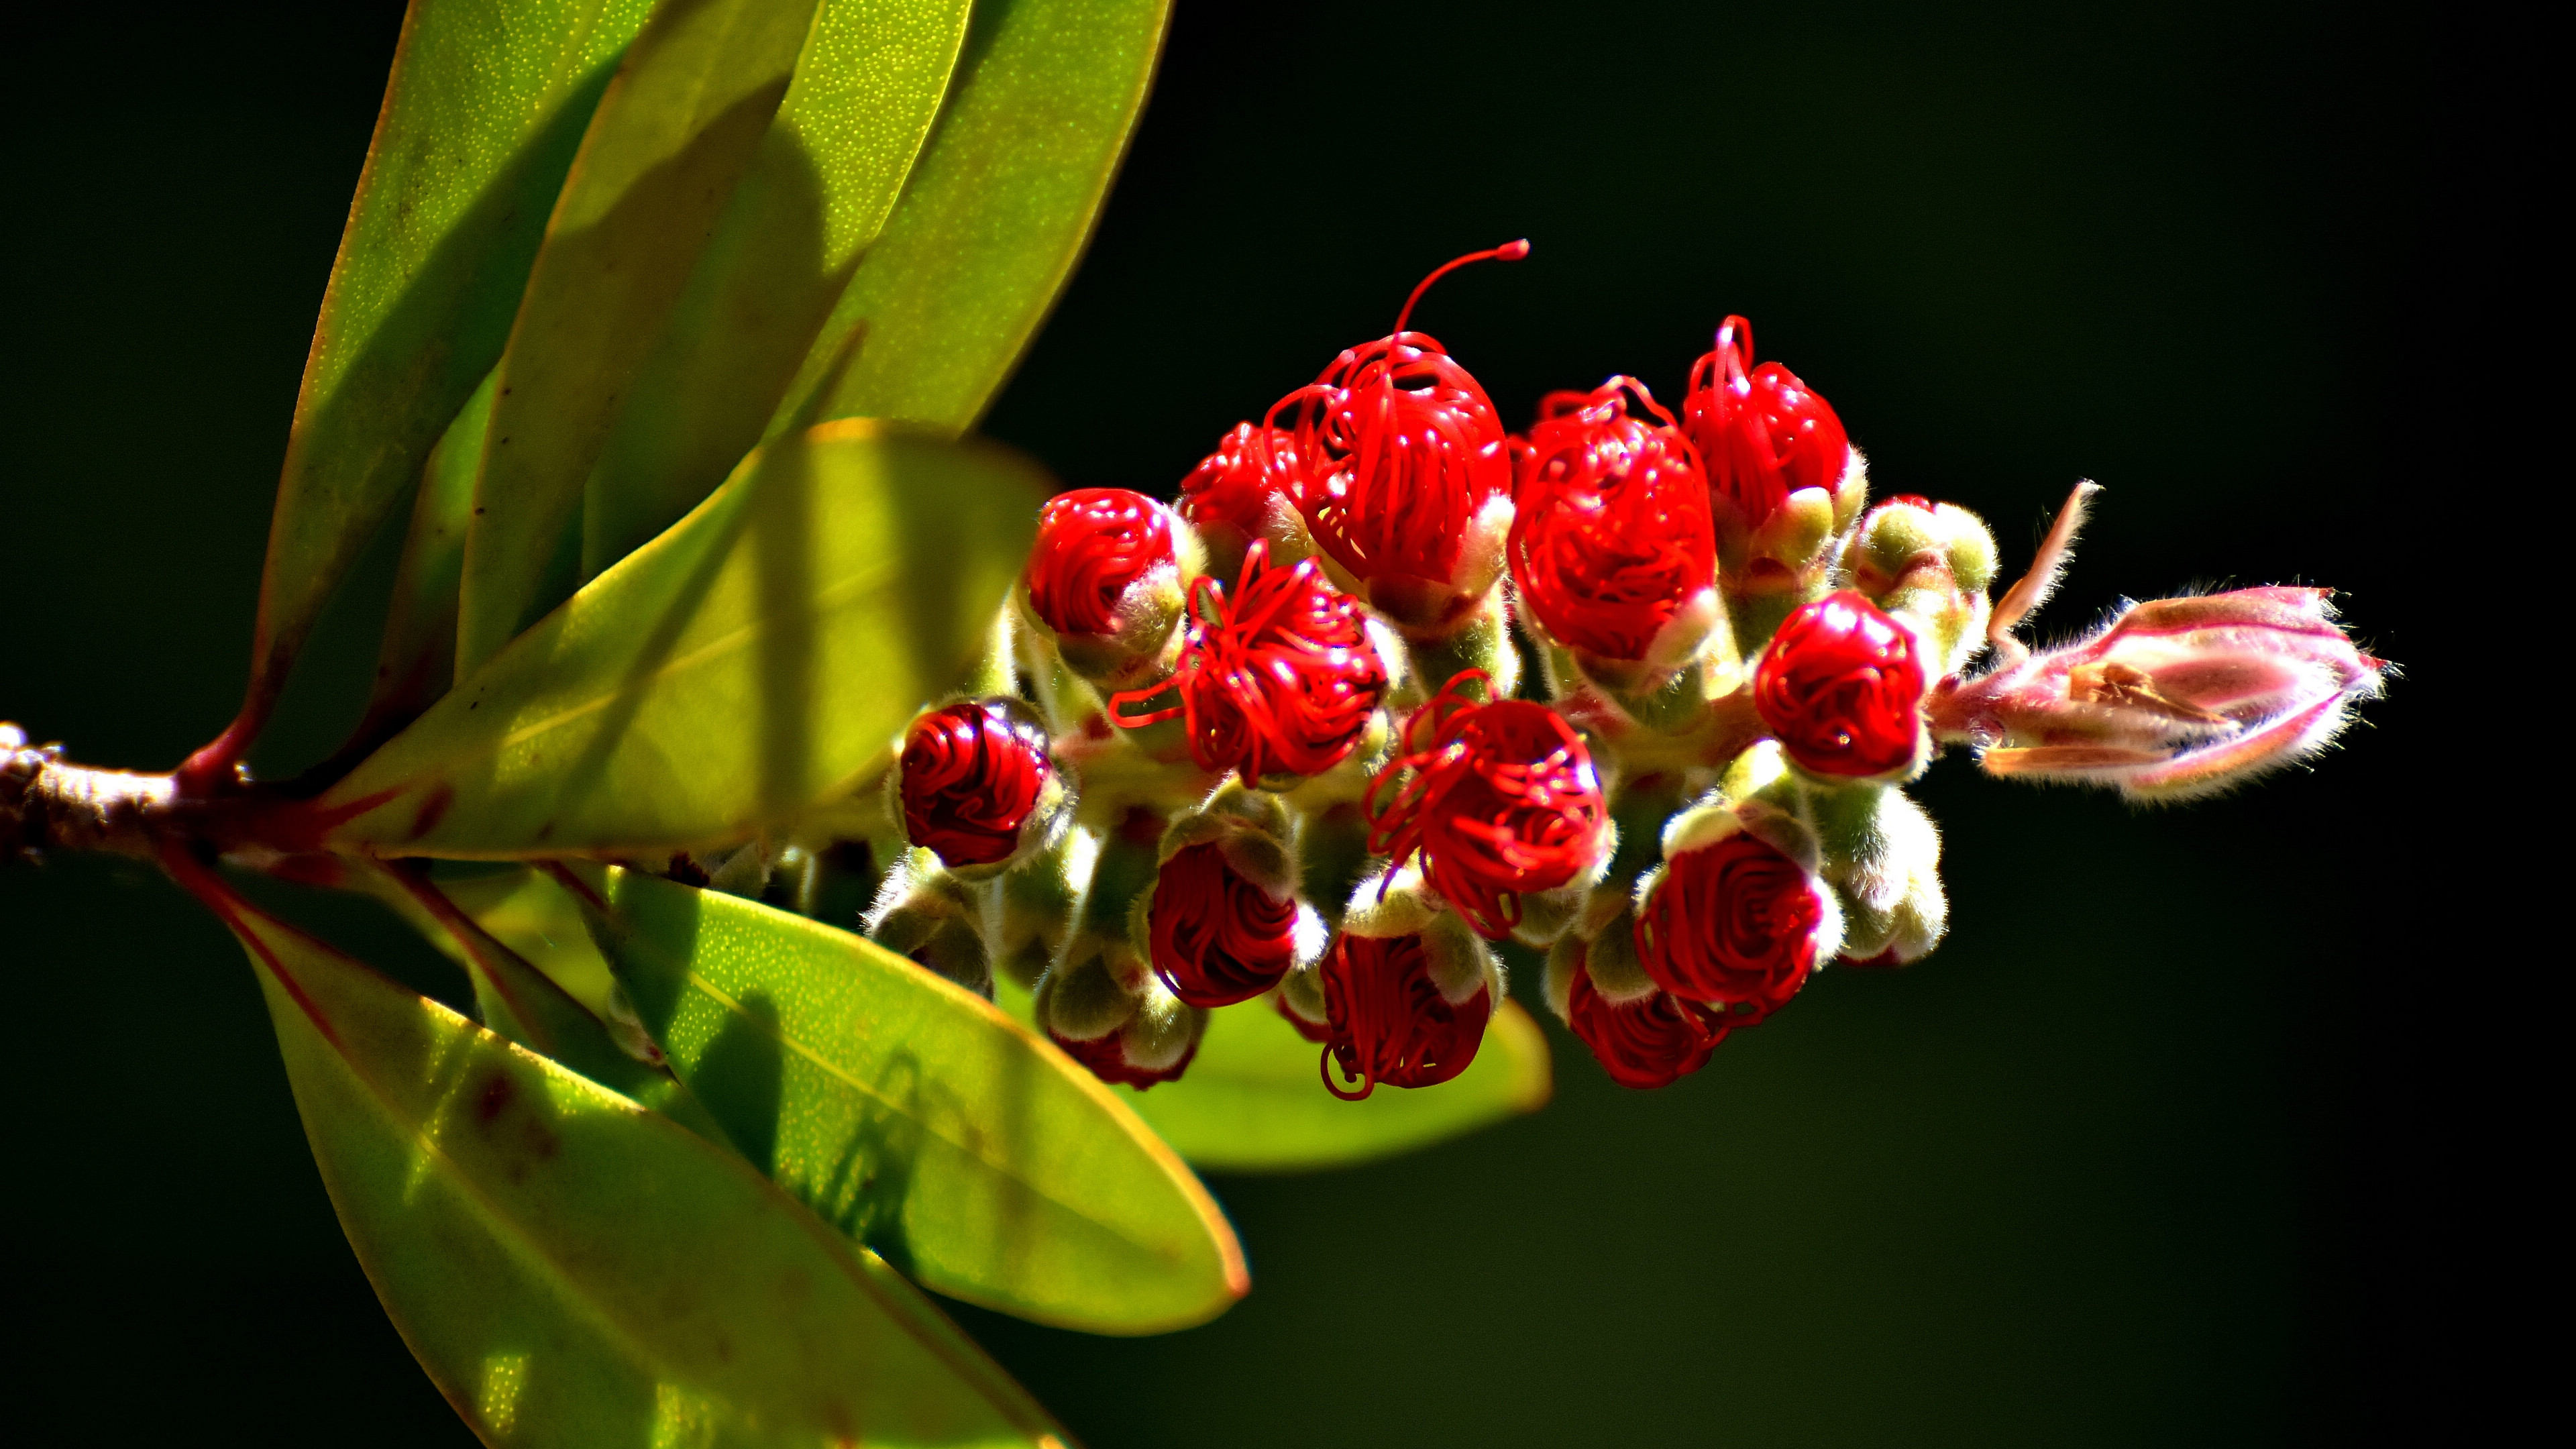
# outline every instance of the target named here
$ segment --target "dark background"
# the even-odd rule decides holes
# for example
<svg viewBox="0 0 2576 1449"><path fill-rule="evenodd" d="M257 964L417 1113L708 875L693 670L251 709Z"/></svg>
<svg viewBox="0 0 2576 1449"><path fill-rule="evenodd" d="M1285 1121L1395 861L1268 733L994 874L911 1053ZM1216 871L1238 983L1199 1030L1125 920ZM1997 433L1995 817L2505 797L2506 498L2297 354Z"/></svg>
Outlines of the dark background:
<svg viewBox="0 0 2576 1449"><path fill-rule="evenodd" d="M2532 426L2498 336L2533 308L2504 243L2529 207L2513 66L2538 46L2501 22L2276 4L2045 9L1183 3L1158 90L1086 265L989 425L1075 483L1165 490L1223 431L1387 323L1413 280L1447 256L1527 234L1535 255L1447 280L1420 312L1519 423L1542 391L1630 370L1671 396L1726 311L1836 405L1884 491L1941 495L1986 513L2014 569L2075 477L2109 486L2052 626L2195 581L2332 583L2362 638L2407 672L2337 753L2237 797L2164 812L1986 782L1947 760L1919 791L1947 829L1952 944L1906 973L1827 972L1791 1011L1667 1092L1622 1092L1559 1031L1559 1100L1539 1116L1385 1166L1301 1179L1213 1178L1253 1257L1255 1294L1216 1325L1155 1340L1095 1340L963 1311L967 1323L1092 1445L2354 1443L2472 1432L2503 1375L2484 1289L2538 1270L2507 1242L2512 1164L2481 1141L2518 1098L2531 956L2475 940L2503 887L2468 875L2469 791L2442 706L2489 698L2453 640L2475 567L2501 545L2497 453ZM238 697L270 500L307 339L390 57L398 5L304 14L86 6L6 43L6 427L0 427L0 711L94 763L165 767L222 727ZM156 1434L271 1445L467 1442L372 1301L311 1168L251 976L214 922L141 870L64 860L0 874L0 957L15 1009L8 1422L107 1443ZM264 763L332 744L332 700L303 686ZM317 646L317 670L362 664L370 636L345 620Z"/></svg>

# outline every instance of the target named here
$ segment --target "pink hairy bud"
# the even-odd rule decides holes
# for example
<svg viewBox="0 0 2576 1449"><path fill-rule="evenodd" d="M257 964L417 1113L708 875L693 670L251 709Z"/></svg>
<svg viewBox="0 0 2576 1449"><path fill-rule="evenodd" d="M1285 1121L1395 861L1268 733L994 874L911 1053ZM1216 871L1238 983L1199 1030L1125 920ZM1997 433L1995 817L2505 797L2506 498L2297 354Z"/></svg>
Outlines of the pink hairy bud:
<svg viewBox="0 0 2576 1449"><path fill-rule="evenodd" d="M2350 720L2352 702L2379 695L2386 664L2358 650L2335 618L2324 588L2272 587L2135 603L2087 640L2012 661L1976 680L1946 680L1925 702L1936 739L1975 746L1987 774L2105 785L2139 799L2178 800L2220 791L2319 752Z"/></svg>

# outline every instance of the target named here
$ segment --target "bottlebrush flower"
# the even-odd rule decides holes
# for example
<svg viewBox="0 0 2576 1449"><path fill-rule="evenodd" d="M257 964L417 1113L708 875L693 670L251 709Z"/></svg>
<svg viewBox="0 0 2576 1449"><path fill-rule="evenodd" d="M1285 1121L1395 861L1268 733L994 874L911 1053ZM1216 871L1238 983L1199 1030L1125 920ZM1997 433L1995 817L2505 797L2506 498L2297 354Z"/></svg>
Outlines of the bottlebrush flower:
<svg viewBox="0 0 2576 1449"><path fill-rule="evenodd" d="M1295 899L1296 865L1284 843L1292 822L1276 798L1229 783L1201 810L1175 821L1161 842L1159 867L1148 909L1146 930L1152 963L1163 984L1188 1005L1212 1008L1247 1000L1275 987L1302 958L1313 959L1323 925Z"/></svg>
<svg viewBox="0 0 2576 1449"><path fill-rule="evenodd" d="M1500 572L1502 543L1511 516L1511 468L1504 429L1480 384L1429 335L1405 330L1412 309L1432 283L1451 270L1477 260L1526 256L1526 241L1456 259L1429 274L1408 298L1391 335L1341 353L1314 383L1279 400L1265 417L1265 427L1287 423L1303 473L1296 500L1315 543L1357 591L1405 627L1441 634L1491 588Z"/></svg>
<svg viewBox="0 0 2576 1449"><path fill-rule="evenodd" d="M1313 551L1296 503L1304 481L1295 436L1287 430L1244 422L1234 427L1179 485L1178 512L1198 531L1207 550L1209 570L1222 577L1234 576L1254 539L1268 539L1275 557L1290 564Z"/></svg>
<svg viewBox="0 0 2576 1449"><path fill-rule="evenodd" d="M1097 487L1060 494L1043 506L1025 578L1026 611L1052 634L1065 662L1087 678L1109 685L1130 683L1162 661L1182 604L1183 574L1195 571L1200 552L1193 532L1166 506L1131 490Z"/></svg>
<svg viewBox="0 0 2576 1449"><path fill-rule="evenodd" d="M1775 634L1756 671L1752 698L1758 715L1796 763L1815 774L1848 778L1895 777L1913 772L1929 754L1920 709L1927 684L1912 633L1857 593L1842 591L1795 609Z"/></svg>
<svg viewBox="0 0 2576 1449"><path fill-rule="evenodd" d="M1452 1080L1471 1063L1505 990L1499 965L1481 941L1427 891L1417 871L1394 869L1359 884L1344 922L1316 969L1325 1009L1324 1079L1329 1089L1349 1101L1367 1096L1379 1083L1411 1088ZM1333 1081L1334 1064L1341 1067L1343 1083Z"/></svg>
<svg viewBox="0 0 2576 1449"><path fill-rule="evenodd" d="M1633 941L1640 965L1658 986L1682 998L1723 1008L1730 1025L1754 1025L1787 1002L1841 937L1839 911L1810 863L1718 814L1712 828L1694 829L1689 815L1677 819L1667 839L1667 862L1641 881Z"/></svg>
<svg viewBox="0 0 2576 1449"><path fill-rule="evenodd" d="M1065 821L1069 794L1050 761L1048 734L1019 701L998 699L964 701L919 715L906 732L892 781L907 841L932 852L953 871L1004 867L1046 844Z"/></svg>
<svg viewBox="0 0 2576 1449"><path fill-rule="evenodd" d="M1641 661L1669 670L1694 656L1720 615L1714 589L1717 567L1707 479L1672 418L1635 379L1615 377L1590 393L1552 392L1540 404L1540 419L1516 449L1516 513L1506 549L1521 601L1555 641L1578 653L1612 661ZM1627 389L1661 422L1631 416L1626 409Z"/></svg>
<svg viewBox="0 0 2576 1449"><path fill-rule="evenodd" d="M1705 1066L1730 1028L1709 1009L1657 988L1630 999L1614 1000L1601 992L1583 961L1583 942L1569 941L1574 955L1565 1014L1569 1027L1586 1044L1613 1080L1626 1087L1643 1090L1663 1087Z"/></svg>
<svg viewBox="0 0 2576 1449"><path fill-rule="evenodd" d="M1424 877L1482 936L1501 940L1521 922L1521 895L1565 887L1599 869L1608 854L1607 814L1597 775L1584 742L1558 713L1536 702L1505 699L1479 705L1465 691L1467 684L1488 684L1481 671L1461 672L1405 723L1401 754L1372 780L1364 805L1373 822L1369 848L1400 864L1418 855Z"/></svg>
<svg viewBox="0 0 2576 1449"><path fill-rule="evenodd" d="M1191 585L1192 616L1178 670L1166 683L1113 695L1109 713L1114 724L1132 729L1182 715L1192 757L1203 770L1237 773L1246 785L1318 774L1343 759L1361 739L1388 684L1387 668L1369 639L1360 605L1325 581L1312 558L1285 569L1269 566L1265 542L1253 543L1231 597L1212 579L1201 577ZM1170 690L1178 703L1135 717L1125 711Z"/></svg>
<svg viewBox="0 0 2576 1449"><path fill-rule="evenodd" d="M2325 588L2271 587L2134 603L2089 639L2012 662L1974 681L1945 681L1926 710L1940 739L1975 745L1988 774L2106 785L2141 799L2178 800L2220 791L2318 752L2350 721L2352 702L2380 694L2386 664L2358 650L2336 620Z"/></svg>
<svg viewBox="0 0 2576 1449"><path fill-rule="evenodd" d="M1684 428L1696 446L1710 482L1719 531L1746 536L1769 522L1799 489L1820 488L1832 499L1835 523L1849 522L1865 497L1865 476L1833 407L1776 361L1752 366L1752 331L1747 319L1730 315L1719 328L1713 350L1694 361L1684 405Z"/></svg>

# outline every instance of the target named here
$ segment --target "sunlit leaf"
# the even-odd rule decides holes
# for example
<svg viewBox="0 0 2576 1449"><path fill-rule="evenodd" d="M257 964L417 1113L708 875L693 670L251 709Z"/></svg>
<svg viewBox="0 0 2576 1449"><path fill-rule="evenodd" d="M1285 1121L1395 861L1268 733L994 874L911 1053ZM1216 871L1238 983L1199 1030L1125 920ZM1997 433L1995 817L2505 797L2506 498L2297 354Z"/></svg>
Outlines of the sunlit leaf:
<svg viewBox="0 0 2576 1449"><path fill-rule="evenodd" d="M487 1442L498 1445L1036 1445L1058 1443L1046 1414L896 1273L821 1223L732 1154L614 1092L517 1047L201 883L198 888L243 940L258 972L316 1160L351 1243L396 1324L441 1391Z"/></svg>
<svg viewBox="0 0 2576 1449"><path fill-rule="evenodd" d="M1093 225L1145 97L1166 26L1169 0L979 0L943 113L880 240L865 255L770 426L774 436L811 419L858 416L901 418L962 431L984 412L1067 280Z"/></svg>
<svg viewBox="0 0 2576 1449"><path fill-rule="evenodd" d="M755 444L861 255L880 233L945 94L967 23L968 0L823 0L789 88L650 359L634 379L588 483L583 514L583 575L588 577L650 538L705 497Z"/></svg>
<svg viewBox="0 0 2576 1449"><path fill-rule="evenodd" d="M673 1066L747 1154L816 1211L942 1293L1039 1321L1107 1333L1150 1333L1201 1322L1227 1309L1249 1286L1238 1242L1202 1186L1097 1080L984 1000L860 938L758 904L625 871L602 876L611 910L601 941Z"/></svg>
<svg viewBox="0 0 2576 1449"><path fill-rule="evenodd" d="M1213 1011L1202 1045L1181 1080L1144 1089L1117 1089L1166 1142L1197 1168L1220 1171L1293 1172L1351 1165L1426 1147L1541 1108L1553 1093L1550 1055L1542 1029L1516 1001L1497 1012L1474 1062L1457 1079L1437 1087L1409 1089L1382 1086L1358 1103L1340 1100L1323 1088L1319 1046L1302 1038L1265 1000ZM1025 1017L1029 995L1002 985L1005 1008Z"/></svg>
<svg viewBox="0 0 2576 1449"><path fill-rule="evenodd" d="M459 577L477 467L497 385L497 371L487 374L430 453L415 500L392 595L366 717L357 736L370 745L415 716L447 688L452 675Z"/></svg>
<svg viewBox="0 0 2576 1449"><path fill-rule="evenodd" d="M771 123L812 20L815 0L701 0L661 5L636 39L594 117L551 215L501 362L500 386L478 477L461 581L457 677L469 674L559 599L552 577L588 475L620 404L669 319L692 270Z"/></svg>
<svg viewBox="0 0 2576 1449"><path fill-rule="evenodd" d="M650 7L649 0L415 0L405 23L384 103L327 289L299 394L264 569L247 725L255 728L299 647L346 570L417 477L433 444L502 352L549 213L598 99Z"/></svg>
<svg viewBox="0 0 2576 1449"><path fill-rule="evenodd" d="M1031 463L995 445L947 443L864 422L840 422L763 450L687 519L601 576L354 770L312 807L331 844L370 846L380 853L492 858L639 853L743 836L846 792L876 766L909 716L961 679L1025 555L1048 481Z"/></svg>

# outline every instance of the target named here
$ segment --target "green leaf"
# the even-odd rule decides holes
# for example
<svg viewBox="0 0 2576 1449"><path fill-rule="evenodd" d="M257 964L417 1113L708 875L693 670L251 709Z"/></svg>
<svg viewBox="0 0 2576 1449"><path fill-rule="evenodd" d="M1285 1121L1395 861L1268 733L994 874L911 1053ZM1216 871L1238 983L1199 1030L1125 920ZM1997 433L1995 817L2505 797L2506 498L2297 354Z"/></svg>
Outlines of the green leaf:
<svg viewBox="0 0 2576 1449"><path fill-rule="evenodd" d="M816 1220L732 1154L599 1085L504 1041L199 881L191 883L245 943L263 986L307 1135L351 1245L415 1355L477 1433L493 1445L1051 1445L1061 1442L1047 1414L896 1273Z"/></svg>
<svg viewBox="0 0 2576 1449"><path fill-rule="evenodd" d="M600 104L549 221L502 359L500 386L479 475L461 582L457 678L466 677L563 596L553 587L553 567L617 407L668 322L685 282L770 126L811 23L815 0L674 0L655 10Z"/></svg>
<svg viewBox="0 0 2576 1449"><path fill-rule="evenodd" d="M634 380L585 490L582 573L589 577L661 531L707 495L754 446L864 250L877 239L947 90L967 24L968 0L824 0L786 95L689 282L654 353Z"/></svg>
<svg viewBox="0 0 2576 1449"><path fill-rule="evenodd" d="M1265 999L1214 1011L1200 1049L1181 1080L1144 1089L1118 1088L1156 1133L1195 1167L1221 1172L1297 1172L1353 1165L1426 1147L1541 1108L1553 1092L1551 1062L1544 1032L1517 1002L1505 1001L1470 1067L1449 1083L1422 1089L1381 1087L1364 1100L1348 1103L1332 1096L1321 1083L1321 1047L1302 1038ZM1007 1004L1025 1016L1028 993L1011 989Z"/></svg>
<svg viewBox="0 0 2576 1449"><path fill-rule="evenodd" d="M1235 1235L1196 1178L1094 1077L986 1001L860 938L748 901L622 871L608 877L601 943L676 1070L748 1155L809 1206L940 1292L1037 1321L1105 1333L1148 1333L1189 1326L1220 1314L1249 1288Z"/></svg>
<svg viewBox="0 0 2576 1449"><path fill-rule="evenodd" d="M311 807L326 843L401 855L499 858L644 853L743 837L853 788L885 758L903 723L962 677L1025 557L1048 482L1034 465L995 444L953 444L866 422L837 422L762 451L687 519L601 576L360 765Z"/></svg>
<svg viewBox="0 0 2576 1449"><path fill-rule="evenodd" d="M485 377L432 450L424 469L399 563L366 717L356 737L370 745L411 719L448 688L452 674L459 579L476 473L499 376L496 369Z"/></svg>
<svg viewBox="0 0 2576 1449"><path fill-rule="evenodd" d="M770 436L792 432L811 419L860 416L907 419L962 433L981 415L1055 301L1090 233L1144 100L1166 28L1169 0L979 0L945 109L881 238L868 250L770 425Z"/></svg>
<svg viewBox="0 0 2576 1449"><path fill-rule="evenodd" d="M416 478L432 445L501 354L551 208L597 101L650 7L650 0L415 0L405 22L383 105L323 303L297 404L264 567L246 726L255 730L331 592Z"/></svg>

